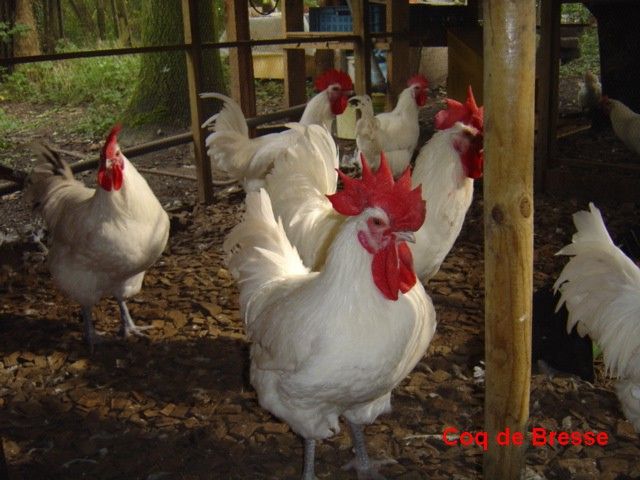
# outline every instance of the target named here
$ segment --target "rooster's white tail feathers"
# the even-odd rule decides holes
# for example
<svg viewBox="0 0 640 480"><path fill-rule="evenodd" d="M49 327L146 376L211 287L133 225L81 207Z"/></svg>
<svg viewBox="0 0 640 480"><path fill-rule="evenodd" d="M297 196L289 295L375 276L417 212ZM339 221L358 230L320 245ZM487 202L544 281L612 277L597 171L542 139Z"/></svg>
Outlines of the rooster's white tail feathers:
<svg viewBox="0 0 640 480"><path fill-rule="evenodd" d="M224 102L223 109L203 123L202 128L208 127L214 131L206 137L207 152L212 162L213 169L221 170L235 180L243 181L246 168L251 159L253 151L258 147L254 142L250 142L248 129L244 115L238 104L232 99L222 94L212 92L200 94L202 98L214 98Z"/></svg>
<svg viewBox="0 0 640 480"><path fill-rule="evenodd" d="M251 323L252 316L249 310L254 297L270 282L287 277L307 274L308 272L296 250L288 240L280 219L276 220L274 216L269 195L263 188L256 192L249 192L246 197L246 211L243 221L232 229L225 240L223 247L228 256L227 263L232 273L241 285L240 305L247 322Z"/></svg>
<svg viewBox="0 0 640 480"><path fill-rule="evenodd" d="M640 269L614 245L606 229L600 212L594 205L589 204L590 211L578 211L573 218L578 232L573 236L573 242L559 251L558 255L569 255L573 256L564 268L555 284L555 289L562 293L558 308L566 303L569 314L566 330L570 331L577 323L578 331L581 335L588 334L603 350L605 366L611 374L622 377L640 378Z"/></svg>
<svg viewBox="0 0 640 480"><path fill-rule="evenodd" d="M286 155L276 161L273 169L266 179L266 184L276 215L282 219L288 237L298 249L305 265L314 269L319 267L318 262L323 263L328 245L335 234L335 229L342 223L336 221L340 216L336 213L326 195L335 193L337 185L338 151L334 140L326 129L318 125L305 126L291 123L286 126L300 133L300 138L286 150Z"/></svg>

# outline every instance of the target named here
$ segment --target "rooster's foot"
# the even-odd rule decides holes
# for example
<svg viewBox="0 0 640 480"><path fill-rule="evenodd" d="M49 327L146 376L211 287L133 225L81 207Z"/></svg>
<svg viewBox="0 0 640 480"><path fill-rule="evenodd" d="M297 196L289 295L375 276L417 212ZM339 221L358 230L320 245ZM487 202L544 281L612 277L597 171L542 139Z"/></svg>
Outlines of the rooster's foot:
<svg viewBox="0 0 640 480"><path fill-rule="evenodd" d="M95 345L105 342L101 334L96 332L94 326L93 327L92 309L91 307L83 307L81 313L83 321L83 336L89 347L91 355L95 350Z"/></svg>
<svg viewBox="0 0 640 480"><path fill-rule="evenodd" d="M152 326L146 326L126 325L121 328L119 332L120 335L125 338L128 338L132 336L135 336L143 338L147 338L149 336L143 332L154 327Z"/></svg>
<svg viewBox="0 0 640 480"><path fill-rule="evenodd" d="M383 459L369 460L368 466L361 465L357 458L355 458L342 467L343 470L347 470L356 469L358 480L384 480L387 478L379 473L378 469L383 466L397 463L397 461L393 459Z"/></svg>
<svg viewBox="0 0 640 480"><path fill-rule="evenodd" d="M146 338L147 336L143 331L154 327L150 326L136 326L133 321L131 317L128 309L123 299L118 302L120 308L121 322L120 335L127 338L133 335L134 336Z"/></svg>

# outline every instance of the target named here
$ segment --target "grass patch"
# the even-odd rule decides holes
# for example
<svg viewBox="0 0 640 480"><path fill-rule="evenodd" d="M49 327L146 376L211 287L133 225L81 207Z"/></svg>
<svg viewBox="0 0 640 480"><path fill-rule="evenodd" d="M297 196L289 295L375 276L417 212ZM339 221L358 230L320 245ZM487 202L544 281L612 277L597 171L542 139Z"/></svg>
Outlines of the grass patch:
<svg viewBox="0 0 640 480"><path fill-rule="evenodd" d="M597 27L591 27L586 29L580 38L580 57L572 61L560 66L560 75L565 76L583 76L585 71L589 70L599 76L600 68L599 45Z"/></svg>
<svg viewBox="0 0 640 480"><path fill-rule="evenodd" d="M5 110L0 107L0 149L6 149L13 145L10 139L10 136L21 127L20 121L9 114Z"/></svg>
<svg viewBox="0 0 640 480"><path fill-rule="evenodd" d="M26 99L35 103L48 103L54 107L88 105L87 115L79 122L69 126L72 132L94 135L102 135L111 125L117 121L125 108L135 85L139 67L139 57L131 55L79 59L21 65L12 74L5 77L0 85L0 96L7 100L20 101Z"/></svg>

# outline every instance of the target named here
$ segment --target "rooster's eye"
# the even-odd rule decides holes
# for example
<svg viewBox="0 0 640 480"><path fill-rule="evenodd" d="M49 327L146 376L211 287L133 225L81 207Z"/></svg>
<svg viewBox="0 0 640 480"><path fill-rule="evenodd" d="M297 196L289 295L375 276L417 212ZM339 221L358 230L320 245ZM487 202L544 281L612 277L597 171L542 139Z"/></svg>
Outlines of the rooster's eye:
<svg viewBox="0 0 640 480"><path fill-rule="evenodd" d="M383 223L381 219L377 218L373 218L373 224L377 226L381 226Z"/></svg>

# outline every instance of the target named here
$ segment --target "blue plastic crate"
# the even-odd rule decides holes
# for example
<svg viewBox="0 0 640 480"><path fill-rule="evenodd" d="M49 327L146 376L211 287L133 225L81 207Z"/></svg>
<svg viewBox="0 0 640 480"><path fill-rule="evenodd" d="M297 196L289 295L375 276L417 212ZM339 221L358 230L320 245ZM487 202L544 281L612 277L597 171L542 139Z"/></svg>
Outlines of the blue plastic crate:
<svg viewBox="0 0 640 480"><path fill-rule="evenodd" d="M309 9L309 19L310 31L348 32L352 31L352 18L348 6L327 6L325 7L313 7ZM371 32L382 32L386 30L385 6L378 4L369 4L369 27Z"/></svg>

